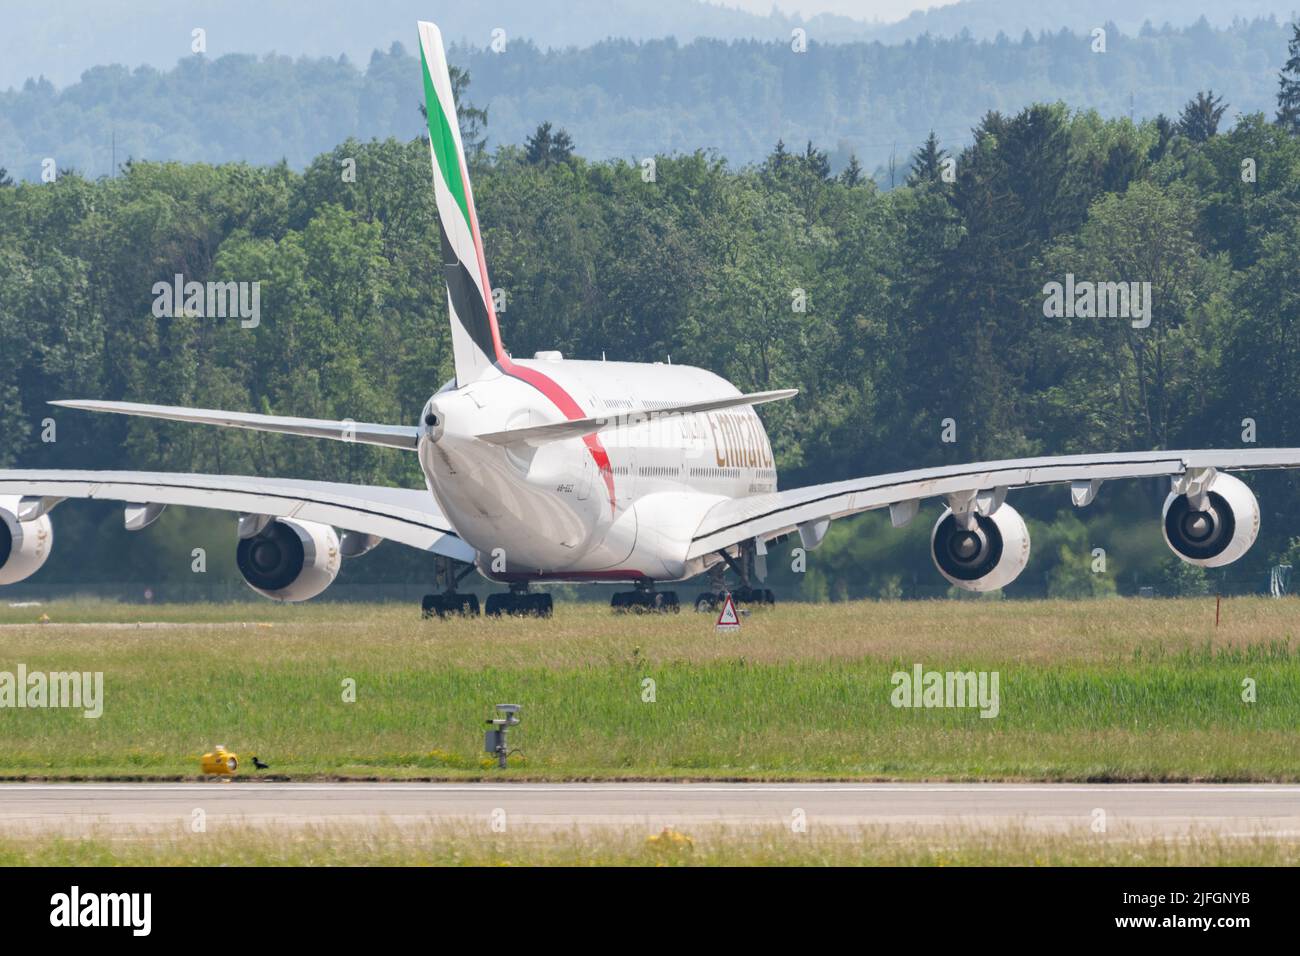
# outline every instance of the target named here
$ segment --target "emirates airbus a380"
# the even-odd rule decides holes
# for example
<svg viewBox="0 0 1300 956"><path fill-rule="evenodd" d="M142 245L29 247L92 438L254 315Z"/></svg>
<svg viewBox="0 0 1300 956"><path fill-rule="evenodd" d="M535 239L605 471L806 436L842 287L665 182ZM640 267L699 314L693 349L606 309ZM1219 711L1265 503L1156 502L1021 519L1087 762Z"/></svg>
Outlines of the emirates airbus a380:
<svg viewBox="0 0 1300 956"><path fill-rule="evenodd" d="M238 513L237 566L252 589L277 600L302 602L331 585L343 559L361 556L386 539L434 554L439 591L424 598L425 613L478 612L477 598L456 593L456 585L472 568L510 588L488 599L487 612L549 614L551 595L528 590L534 581L627 582L635 589L614 595L615 608L677 608L676 595L656 588L708 572L711 584L695 606L712 607L726 588L741 602L772 602L772 593L758 586L768 545L793 533L808 550L819 546L832 519L885 507L898 528L915 518L922 499L939 499L945 506L931 534L933 560L944 578L965 590L984 591L1008 586L1026 566L1031 545L1023 518L1005 499L1010 488L1066 483L1075 506L1088 506L1104 480L1164 476L1172 480L1163 515L1164 537L1180 559L1213 568L1241 558L1257 537L1261 515L1253 492L1229 471L1300 467L1300 449L1158 451L1010 460L931 468L779 491L771 447L754 405L795 396L794 389L745 394L708 370L678 365L569 360L552 351L514 360L501 342L441 35L432 23L419 23L422 67L454 353L455 378L429 398L417 425L383 425L107 401L55 401L66 407L390 446L417 454L427 488L416 490L271 478L162 473L40 470L0 471L0 585L21 581L42 567L52 548L51 508L70 497L124 501L127 529L143 530L169 505L215 508ZM728 569L740 578L730 589L724 583Z"/></svg>

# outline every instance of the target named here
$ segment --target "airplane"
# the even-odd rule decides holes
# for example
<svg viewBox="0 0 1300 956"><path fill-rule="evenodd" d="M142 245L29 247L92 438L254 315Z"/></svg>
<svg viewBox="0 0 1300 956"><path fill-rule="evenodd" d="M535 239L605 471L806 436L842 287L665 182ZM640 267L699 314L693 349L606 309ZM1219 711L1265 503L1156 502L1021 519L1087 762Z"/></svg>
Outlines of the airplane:
<svg viewBox="0 0 1300 956"><path fill-rule="evenodd" d="M754 406L795 396L794 388L746 394L709 370L677 364L574 360L552 351L517 360L502 345L441 34L433 23L419 22L420 54L456 376L428 399L416 425L387 425L100 400L55 401L61 407L370 444L416 453L427 487L407 489L264 477L108 471L0 470L0 585L18 582L40 570L53 544L49 510L70 497L122 501L127 530L143 530L169 505L218 509L238 514L236 564L247 585L268 598L296 603L317 596L336 580L341 564L389 540L433 554L437 589L421 602L425 616L480 613L477 596L456 589L472 570L509 588L486 599L487 614L550 615L553 598L531 586L546 581L627 583L610 601L615 610L678 610L677 595L658 586L709 574L709 587L694 602L697 611L715 608L728 592L740 603L774 603L774 594L761 586L769 546L794 534L807 551L821 544L832 520L887 507L895 528L911 522L926 498L945 505L931 532L931 555L941 576L958 588L979 592L1007 587L1027 566L1031 545L1024 519L1005 499L1011 489L1067 483L1074 506L1090 505L1105 480L1166 477L1172 482L1161 514L1165 542L1183 561L1206 567L1222 567L1247 553L1261 525L1258 501L1233 471L1300 467L1300 449L1154 451L1007 460L938 467L780 490L773 450Z"/></svg>

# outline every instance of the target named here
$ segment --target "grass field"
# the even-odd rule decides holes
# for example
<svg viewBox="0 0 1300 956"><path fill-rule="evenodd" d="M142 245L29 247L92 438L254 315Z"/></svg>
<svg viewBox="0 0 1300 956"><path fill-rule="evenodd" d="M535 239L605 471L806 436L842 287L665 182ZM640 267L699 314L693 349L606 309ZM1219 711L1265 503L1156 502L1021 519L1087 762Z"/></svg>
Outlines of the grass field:
<svg viewBox="0 0 1300 956"><path fill-rule="evenodd" d="M213 866L341 866L374 865L504 866L529 865L588 866L826 865L935 866L1182 866L1294 866L1300 863L1300 839L1272 837L1230 838L1193 832L1175 839L1116 832L1102 838L1044 834L1016 827L985 830L959 828L875 827L847 829L813 829L797 836L784 827L724 828L649 833L638 828L485 834L480 820L461 825L432 823L415 826L248 827L196 834L185 828L28 838L0 835L0 866Z"/></svg>
<svg viewBox="0 0 1300 956"><path fill-rule="evenodd" d="M618 617L595 606L561 606L553 619L422 621L408 605L306 605L142 606L83 603L0 609L0 671L103 671L105 709L97 720L72 710L0 708L0 777L173 779L198 776L198 757L216 742L269 763L276 778L497 778L481 753L483 722L497 701L523 703L523 723L510 742L524 751L503 774L517 779L889 779L1159 781L1300 781L1300 601L1227 599L1218 628L1213 598L1196 600L881 602L782 607L748 617L738 634L717 634L708 616ZM926 670L999 672L998 716L985 720L974 709L904 709L891 706L891 675L920 663ZM1252 681L1256 700L1242 700Z"/></svg>

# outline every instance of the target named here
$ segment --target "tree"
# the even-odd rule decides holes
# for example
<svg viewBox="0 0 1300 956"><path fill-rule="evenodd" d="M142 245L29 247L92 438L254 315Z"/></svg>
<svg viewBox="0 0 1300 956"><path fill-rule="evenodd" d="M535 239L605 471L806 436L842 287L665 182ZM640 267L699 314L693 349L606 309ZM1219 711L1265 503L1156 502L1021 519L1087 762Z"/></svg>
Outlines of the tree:
<svg viewBox="0 0 1300 956"><path fill-rule="evenodd" d="M773 150L766 158L763 165L764 171L771 175L781 178L792 166L795 161L785 146L783 139L779 139Z"/></svg>
<svg viewBox="0 0 1300 956"><path fill-rule="evenodd" d="M481 160L486 147L486 128L488 121L488 113L486 108L477 108L468 101L467 93L470 82L469 71L450 65L449 72L463 142L469 161Z"/></svg>
<svg viewBox="0 0 1300 956"><path fill-rule="evenodd" d="M525 146L525 159L531 165L539 165L545 168L555 164L566 162L571 158L574 150L574 143L565 129L553 130L552 122L546 121L539 125L534 134L526 139Z"/></svg>
<svg viewBox="0 0 1300 956"><path fill-rule="evenodd" d="M1221 97L1216 97L1211 90L1199 92L1183 109L1178 126L1180 132L1190 141L1194 143L1206 142L1217 134L1219 121L1227 108Z"/></svg>
<svg viewBox="0 0 1300 956"><path fill-rule="evenodd" d="M9 176L6 168L0 165L0 187L14 186L14 180Z"/></svg>
<svg viewBox="0 0 1300 956"><path fill-rule="evenodd" d="M1224 420L1235 422L1248 415L1267 427L1271 442L1283 446L1300 441L1300 428L1290 406L1290 399L1300 388L1300 256L1300 229L1292 214L1283 213L1262 241L1258 260L1240 275L1233 291L1234 315L1221 331L1222 399Z"/></svg>
<svg viewBox="0 0 1300 956"><path fill-rule="evenodd" d="M849 161L844 170L840 173L839 180L843 185L850 187L855 187L861 184L864 178L863 169L857 158L856 154L851 154Z"/></svg>
<svg viewBox="0 0 1300 956"><path fill-rule="evenodd" d="M1138 149L1131 143L1122 141L1110 145L1100 179L1102 188L1109 192L1123 192L1132 180L1137 178L1142 164L1143 158Z"/></svg>
<svg viewBox="0 0 1300 956"><path fill-rule="evenodd" d="M1138 294L1146 296L1142 283L1149 283L1150 297L1143 303L1141 319L1131 301L1129 315L1099 315L1102 294L1099 286L1093 316L1055 319L1064 334L1053 348L1078 350L1080 376L1060 395L1070 406L1064 413L1093 417L1097 438L1106 445L1169 448L1176 437L1195 435L1206 398L1205 383L1195 369L1208 365L1210 308L1227 282L1222 261L1206 255L1197 238L1197 211L1193 193L1183 182L1166 187L1138 180L1123 193L1104 193L1089 209L1086 221L1074 236L1063 237L1047 254L1045 274L1059 281L1068 274L1099 283L1138 284Z"/></svg>
<svg viewBox="0 0 1300 956"><path fill-rule="evenodd" d="M932 130L923 145L913 154L907 184L913 186L925 183L937 183L941 181L942 165L948 154L940 148L937 134Z"/></svg>
<svg viewBox="0 0 1300 956"><path fill-rule="evenodd" d="M801 160L805 168L819 180L826 181L830 179L831 172L828 154L815 148L811 140L809 140L804 154Z"/></svg>
<svg viewBox="0 0 1300 956"><path fill-rule="evenodd" d="M1183 561L1174 555L1166 559L1160 570L1157 587L1158 593L1163 596L1178 597L1190 597L1206 595L1209 591L1209 578L1204 568Z"/></svg>
<svg viewBox="0 0 1300 956"><path fill-rule="evenodd" d="M1160 112L1151 122L1157 138L1149 153L1149 157L1152 162L1157 162L1166 155L1169 145L1178 131L1177 124L1164 114Z"/></svg>
<svg viewBox="0 0 1300 956"><path fill-rule="evenodd" d="M488 120L487 109L474 107L467 99L467 91L470 84L470 73L455 66L449 66L449 75L456 105L458 122L467 159L472 162L481 161L486 149L486 136L485 131ZM426 104L421 102L418 109L427 123L428 117Z"/></svg>
<svg viewBox="0 0 1300 956"><path fill-rule="evenodd" d="M1288 44L1289 57L1279 75L1279 88L1277 96L1278 108L1276 122L1293 135L1300 133L1300 21L1292 24L1293 34Z"/></svg>

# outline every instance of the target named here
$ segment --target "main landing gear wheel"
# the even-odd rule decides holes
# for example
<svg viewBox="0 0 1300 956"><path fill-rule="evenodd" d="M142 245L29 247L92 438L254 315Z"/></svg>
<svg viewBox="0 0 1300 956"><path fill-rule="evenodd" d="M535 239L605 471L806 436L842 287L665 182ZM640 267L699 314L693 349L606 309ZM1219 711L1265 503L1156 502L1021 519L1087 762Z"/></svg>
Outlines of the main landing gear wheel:
<svg viewBox="0 0 1300 956"><path fill-rule="evenodd" d="M492 594L487 598L485 612L489 616L500 616L504 615L517 616L551 617L553 613L553 598L549 593L519 592L512 592Z"/></svg>
<svg viewBox="0 0 1300 956"><path fill-rule="evenodd" d="M737 604L757 606L774 606L776 602L774 593L771 589L742 586L731 590L732 597Z"/></svg>
<svg viewBox="0 0 1300 956"><path fill-rule="evenodd" d="M770 589L741 586L730 591L734 603L738 606L756 607L760 606L773 607L776 603L774 592ZM723 603L727 592L706 592L698 596L695 602L695 611L702 613L714 612Z"/></svg>
<svg viewBox="0 0 1300 956"><path fill-rule="evenodd" d="M434 617L444 618L449 615L476 616L480 615L480 604L477 596L473 594L452 593L427 594L421 599L422 617L426 619Z"/></svg>
<svg viewBox="0 0 1300 956"><path fill-rule="evenodd" d="M721 561L712 565L708 570L710 590L699 595L694 604L696 611L702 613L716 611L724 602L728 593L736 605L753 608L774 606L776 602L774 592L769 589L751 586L753 580L763 580L766 575L766 549L760 556L758 538L740 543L737 547L738 553L733 556L727 548L716 552ZM729 568L739 579L738 585L730 589L726 587L726 572Z"/></svg>
<svg viewBox="0 0 1300 956"><path fill-rule="evenodd" d="M480 612L479 598L473 594L462 594L457 592L457 587L463 579L475 570L475 565L469 562L458 572L452 559L442 556L435 556L435 587L438 592L424 595L421 602L422 618L427 619L435 617L444 619L450 615L469 616L478 616Z"/></svg>
<svg viewBox="0 0 1300 956"><path fill-rule="evenodd" d="M611 596L611 609L617 613L680 613L679 596L673 591L661 592L645 589L639 589L631 592L618 592Z"/></svg>

